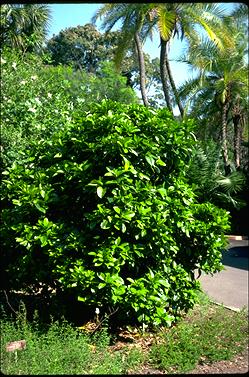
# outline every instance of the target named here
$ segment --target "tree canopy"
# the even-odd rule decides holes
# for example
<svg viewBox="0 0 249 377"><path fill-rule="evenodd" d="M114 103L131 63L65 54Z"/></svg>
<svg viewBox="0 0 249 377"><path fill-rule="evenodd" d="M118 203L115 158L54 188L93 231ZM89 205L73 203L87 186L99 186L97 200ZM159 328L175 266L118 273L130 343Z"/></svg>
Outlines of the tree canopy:
<svg viewBox="0 0 249 377"><path fill-rule="evenodd" d="M31 52L37 52L43 45L51 19L51 11L48 5L44 4L5 4L1 6L1 24L0 28L1 34L1 48L2 46L20 49L24 52L26 51Z"/></svg>

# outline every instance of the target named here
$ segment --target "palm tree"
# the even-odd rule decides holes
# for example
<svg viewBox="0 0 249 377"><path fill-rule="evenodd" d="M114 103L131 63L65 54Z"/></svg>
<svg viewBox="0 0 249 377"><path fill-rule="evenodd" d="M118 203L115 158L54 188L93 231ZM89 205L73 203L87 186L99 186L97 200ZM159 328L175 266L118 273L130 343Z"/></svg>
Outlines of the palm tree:
<svg viewBox="0 0 249 377"><path fill-rule="evenodd" d="M181 60L189 63L193 67L198 69L199 73L197 77L184 83L180 89L180 93L182 100L189 99L192 106L191 116L202 118L204 113L206 120L212 124L220 124L222 149L225 169L227 174L231 171L228 150L228 127L232 122L234 129L234 147L235 165L238 169L240 165L240 158L241 130L248 106L248 65L245 61L246 45L245 39L241 38L241 32L230 24L231 36L233 44L225 49L221 50L217 49L215 45L204 39L197 38L190 46L187 55Z"/></svg>
<svg viewBox="0 0 249 377"><path fill-rule="evenodd" d="M137 53L140 72L140 86L143 102L145 106L149 106L149 104L146 93L146 82L145 65L140 34L145 14L146 4L129 4L123 3L117 4L113 3L109 3L100 8L91 19L94 24L98 18L105 17L102 23L102 27L108 34L118 21L121 21L121 35L116 52L115 61L117 67L119 68L122 60L126 52L133 42L135 43Z"/></svg>
<svg viewBox="0 0 249 377"><path fill-rule="evenodd" d="M196 26L205 31L208 37L213 41L222 49L222 38L227 40L227 34L219 28L219 32L217 33L218 28L222 22L223 9L216 4L188 3L151 3L149 12L151 21L154 21L151 26L153 27L157 26L160 33L160 40L161 44L160 59L161 77L165 98L168 108L172 108L171 102L169 105L169 89L167 83L167 78L169 79L172 90L182 118L184 114L184 109L182 104L174 81L169 62L168 53L170 41L176 36L182 40L185 38L190 41L198 34Z"/></svg>
<svg viewBox="0 0 249 377"><path fill-rule="evenodd" d="M176 24L176 14L174 10L175 4L150 4L149 17L151 22L152 22L151 26L153 27L157 25L160 32L160 72L162 85L165 99L168 109L173 113L172 102L170 96L170 86L169 88L168 80L170 81L171 87L176 99L177 104L181 114L183 117L184 110L180 101L170 68L168 56L169 41L174 33L174 29Z"/></svg>
<svg viewBox="0 0 249 377"><path fill-rule="evenodd" d="M4 46L20 49L24 52L32 52L40 48L44 41L51 19L51 15L49 6L45 4L3 4L1 11L1 45Z"/></svg>
<svg viewBox="0 0 249 377"><path fill-rule="evenodd" d="M182 38L185 37L191 40L192 36L197 33L195 27L197 25L206 31L210 39L215 40L216 44L222 46L220 36L214 32L215 28L221 21L222 9L214 4L189 3L189 4L166 3L126 4L106 4L96 13L92 20L94 22L101 16L105 16L102 26L108 32L120 20L123 22L121 28L123 37L120 41L119 47L117 53L119 63L128 43L136 36L136 41L137 50L140 51L139 58L140 69L141 75L140 79L141 83L141 89L143 100L147 104L145 93L145 74L144 65L141 56L141 45L139 46L138 39L142 33L145 39L155 26L159 29L161 45L160 56L160 70L161 78L166 104L170 111L172 111L172 102L170 96L170 88L168 82L169 81L177 104L183 117L184 111L171 71L168 56L168 50L171 39L176 35Z"/></svg>

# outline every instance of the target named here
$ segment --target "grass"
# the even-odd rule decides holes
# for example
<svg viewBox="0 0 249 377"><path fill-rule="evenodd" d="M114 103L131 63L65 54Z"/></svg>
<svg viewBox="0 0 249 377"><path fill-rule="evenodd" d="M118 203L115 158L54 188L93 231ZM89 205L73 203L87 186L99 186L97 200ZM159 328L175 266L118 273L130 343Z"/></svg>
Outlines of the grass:
<svg viewBox="0 0 249 377"><path fill-rule="evenodd" d="M103 327L100 331L91 336L80 331L65 321L52 321L50 325L46 327L40 324L37 317L30 324L26 319L25 310L20 312L15 320L4 317L1 322L2 339L1 344L1 371L5 374L47 375L62 374L125 374L141 370L144 365L163 370L167 373L182 373L192 370L198 362L222 360L229 359L244 349L248 338L248 324L245 310L239 313L230 311L223 307L212 305L204 295L200 303L191 311L175 326L169 329L162 329L157 334L152 336L153 342L149 346L141 348L133 346L144 345L151 334L141 334L138 340L137 333L133 345L129 347L123 343L121 348L110 345L111 339L107 327ZM25 339L27 346L25 350L17 351L17 358L14 352L5 352L6 342Z"/></svg>
<svg viewBox="0 0 249 377"><path fill-rule="evenodd" d="M219 361L220 360L228 360L245 349L248 341L248 318L245 310L238 312L233 312L221 306L217 306L213 304L204 296L201 300L201 304L197 305L178 325L168 330L162 331L160 335L161 342L152 346L149 354L151 363L169 373L182 373L190 371L194 369L198 363Z"/></svg>
<svg viewBox="0 0 249 377"><path fill-rule="evenodd" d="M138 362L141 362L140 356L134 352L127 354L125 349L118 353L110 353L108 347L110 342L110 338L105 327L98 333L92 337L74 328L65 321L60 322L56 321L51 323L49 327L40 326L38 321L34 320L32 324L27 323L25 315L21 314L15 321L11 321L4 318L1 324L2 340L1 344L4 349L1 350L2 357L1 364L1 370L4 374L35 375L80 374L118 374L125 373L128 366L135 367ZM25 339L27 346L25 350L17 351L17 359L14 352L6 352L5 347L8 342Z"/></svg>

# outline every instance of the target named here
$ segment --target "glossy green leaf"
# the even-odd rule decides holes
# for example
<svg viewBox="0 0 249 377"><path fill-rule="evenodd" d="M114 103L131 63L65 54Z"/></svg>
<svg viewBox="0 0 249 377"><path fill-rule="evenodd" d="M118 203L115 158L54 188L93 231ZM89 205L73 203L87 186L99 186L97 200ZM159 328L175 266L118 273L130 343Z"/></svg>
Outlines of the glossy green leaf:
<svg viewBox="0 0 249 377"><path fill-rule="evenodd" d="M164 188L159 188L157 191L160 193L163 198L167 196L167 190Z"/></svg>
<svg viewBox="0 0 249 377"><path fill-rule="evenodd" d="M105 195L106 189L102 188L104 187L99 186L98 188L97 186L97 195L101 198Z"/></svg>
<svg viewBox="0 0 249 377"><path fill-rule="evenodd" d="M110 227L110 225L108 221L107 220L103 220L100 225L101 228L104 229L109 229Z"/></svg>

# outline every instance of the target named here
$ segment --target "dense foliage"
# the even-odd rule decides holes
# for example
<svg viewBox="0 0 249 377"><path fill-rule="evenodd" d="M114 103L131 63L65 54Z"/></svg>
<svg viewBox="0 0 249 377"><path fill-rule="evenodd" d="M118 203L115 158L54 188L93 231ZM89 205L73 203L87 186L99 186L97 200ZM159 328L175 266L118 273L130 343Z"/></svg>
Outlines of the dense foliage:
<svg viewBox="0 0 249 377"><path fill-rule="evenodd" d="M6 47L15 48L24 52L34 52L39 53L43 45L46 36L47 30L50 25L51 17L51 11L49 5L45 4L32 4L2 4L1 9L0 39L0 49Z"/></svg>
<svg viewBox="0 0 249 377"><path fill-rule="evenodd" d="M114 32L108 35L103 35L91 24L86 24L86 25L68 28L61 31L58 35L54 35L48 42L46 48L51 55L52 63L56 65L60 64L73 66L77 69L82 69L92 73L96 72L101 61L111 60L113 57L113 52L117 38L117 33Z"/></svg>
<svg viewBox="0 0 249 377"><path fill-rule="evenodd" d="M70 69L46 69L43 64L41 58L31 54L24 56L6 49L2 54L1 59L1 104L2 102L1 111L2 134L1 136L2 156L4 163L17 158L22 152L24 153L30 140L37 141L42 135L44 137L48 136L58 128L64 127L71 122L73 105L68 92L68 83L65 78L65 73L70 73Z"/></svg>
<svg viewBox="0 0 249 377"><path fill-rule="evenodd" d="M105 98L114 99L123 103L133 103L137 101L134 91L126 85L126 79L120 75L116 73L111 63L106 63L99 67L98 76L88 74L84 71L74 72L71 67L61 66L54 67L44 64L42 58L32 54L21 54L15 51L6 50L2 52L1 63L1 123L2 127L1 132L2 164L6 165L14 160L22 158L29 146L30 141L37 141L42 137L48 137L58 129L65 128L73 121L74 113L78 110L82 111L88 109L92 102L99 101Z"/></svg>
<svg viewBox="0 0 249 377"><path fill-rule="evenodd" d="M239 194L242 190L246 188L246 176L240 171L233 171L229 174L225 176L225 171L223 163L221 147L211 140L205 143L198 142L192 152L191 160L187 170L187 174L188 180L197 196L200 203L208 201L219 207L229 210L242 208L245 204Z"/></svg>
<svg viewBox="0 0 249 377"><path fill-rule="evenodd" d="M3 173L2 196L3 213L2 218L3 251L6 271L10 288L33 289L42 285L70 292L90 308L99 308L101 314L108 311L114 312L126 322L130 320L152 325L171 324L182 310L186 310L193 306L195 299L195 292L199 285L192 274L198 268L210 274L221 269L221 252L225 245L224 232L228 230L228 213L208 203L199 204L185 177L185 168L188 164L195 141L193 134L193 125L191 121L178 122L165 110L156 111L140 105L124 105L107 100L93 106L91 110L82 114L75 123L48 138L41 139L26 152L26 160L21 164L15 163Z"/></svg>
<svg viewBox="0 0 249 377"><path fill-rule="evenodd" d="M71 66L76 70L82 70L88 73L93 73L98 75L101 64L109 62L114 62L115 53L117 50L122 33L117 31L106 33L100 33L91 23L86 25L68 28L61 30L59 34L55 35L47 41L46 51L50 56L52 65L62 65ZM149 101L154 106L158 106L162 99L162 92L160 80L159 63L159 58L151 59L148 54L144 54L144 58L146 71L146 89ZM126 84L132 88L139 88L140 83L139 76L139 68L135 46L132 44L126 46L126 52L122 64L119 68L120 73L126 80ZM115 72L117 76L117 66Z"/></svg>

